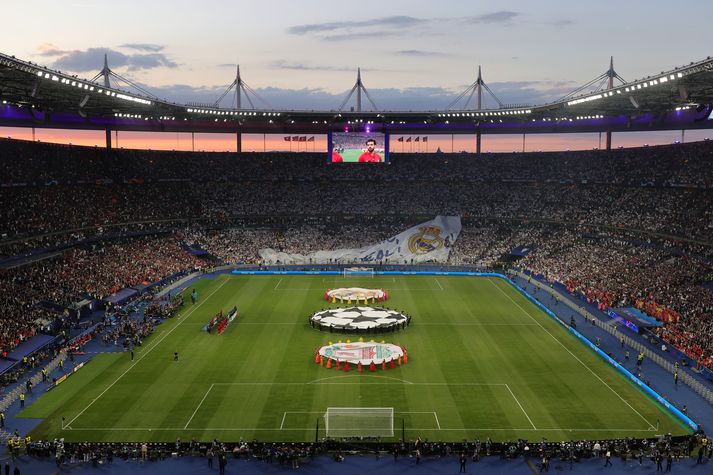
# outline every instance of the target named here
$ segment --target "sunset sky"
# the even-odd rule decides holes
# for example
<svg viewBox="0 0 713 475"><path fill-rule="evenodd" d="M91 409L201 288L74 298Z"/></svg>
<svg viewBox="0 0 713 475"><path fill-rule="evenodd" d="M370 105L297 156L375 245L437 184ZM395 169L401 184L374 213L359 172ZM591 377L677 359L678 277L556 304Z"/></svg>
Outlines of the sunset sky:
<svg viewBox="0 0 713 475"><path fill-rule="evenodd" d="M381 110L443 109L474 80L478 65L482 65L484 80L504 104L540 104L557 99L607 70L610 54L615 57L615 70L627 80L632 80L708 57L712 53L706 30L695 31L700 20L713 18L713 4L710 0L664 1L653 0L580 2L568 1L382 1L338 2L331 0L298 1L278 0L263 1L187 0L110 2L86 0L5 0L0 41L1 52L90 79L100 70L105 52L113 69L162 98L182 102L214 102L233 80L238 62L244 80L260 94L256 104L285 109L337 109L354 82L357 66L362 68L362 79ZM125 133L119 135L119 146L190 149L192 141L181 134L149 137ZM598 147L598 134L579 137L527 137L525 149ZM101 135L36 130L35 139L103 144ZM680 131L663 134L615 138L615 145L640 145L645 141L668 143L680 138ZM214 136L196 139L203 149L234 147L234 138ZM522 136L490 139L493 149L522 149ZM245 137L246 149L262 150L263 137ZM453 149L471 149L472 137L454 138ZM264 147L275 149L288 144L275 137L265 139ZM450 137L433 139L441 148L451 150ZM0 135L20 137L25 131L0 129ZM690 132L685 139L697 140L710 134ZM326 147L326 139L317 138L315 147ZM492 98L486 98L485 107L497 106ZM221 105L230 106L228 98Z"/></svg>

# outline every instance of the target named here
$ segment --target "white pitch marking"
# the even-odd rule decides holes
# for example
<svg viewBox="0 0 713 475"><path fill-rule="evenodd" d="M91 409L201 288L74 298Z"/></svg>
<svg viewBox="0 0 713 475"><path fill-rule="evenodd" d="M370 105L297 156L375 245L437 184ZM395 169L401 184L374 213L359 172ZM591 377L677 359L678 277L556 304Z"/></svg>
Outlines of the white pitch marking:
<svg viewBox="0 0 713 475"><path fill-rule="evenodd" d="M281 283L283 279L284 278L280 278L274 288L275 292L276 291L278 287Z"/></svg>
<svg viewBox="0 0 713 475"><path fill-rule="evenodd" d="M189 425L193 418L200 408L205 400L212 389L214 385L215 384L211 384L211 385L198 405L184 427L184 429L187 429Z"/></svg>
<svg viewBox="0 0 713 475"><path fill-rule="evenodd" d="M445 290L444 289L442 285L440 283L438 279L434 279L438 285L441 291Z"/></svg>
<svg viewBox="0 0 713 475"><path fill-rule="evenodd" d="M305 384L330 384L328 383L320 383L323 381L348 378L352 379L359 378L359 376L350 376L345 375L341 376L332 376L318 379L311 381ZM415 384L409 381L397 378L391 377L386 376L372 375L373 378L378 378L392 380L407 384ZM386 384L384 383L375 383L378 384Z"/></svg>
<svg viewBox="0 0 713 475"><path fill-rule="evenodd" d="M534 323L505 323L483 322L423 322L421 323L417 323L417 325L422 326L538 326Z"/></svg>
<svg viewBox="0 0 713 475"><path fill-rule="evenodd" d="M283 416L280 426L280 430L283 430L283 428L287 412L285 412L284 411Z"/></svg>
<svg viewBox="0 0 713 475"><path fill-rule="evenodd" d="M515 395L512 391L508 384L504 384L522 411L525 415L532 426L533 429L537 430L537 429L533 422Z"/></svg>
<svg viewBox="0 0 713 475"><path fill-rule="evenodd" d="M600 428L542 428L538 429L526 428L484 428L480 427L472 428L468 427L460 428L442 428L441 426L440 431L508 431L549 432L649 432L654 432L656 428L640 429ZM138 427L118 428L114 427L110 428L103 428L91 427L77 428L65 427L64 430L81 431L183 431L183 428L164 428L160 427L146 428ZM274 428L239 427L221 428L214 428L192 428L189 430L200 431L274 431L279 430ZM282 431L297 431L314 430L314 427L307 427L303 428L283 428ZM430 430L435 430L431 427L417 428L410 429L423 431Z"/></svg>
<svg viewBox="0 0 713 475"><path fill-rule="evenodd" d="M202 301L195 306L189 311L186 314L181 321L179 321L176 325L163 335L160 339L155 342L151 348L142 353L140 357L103 391L95 398L71 420L66 424L69 426L88 409L126 374L154 349L171 333L177 328L197 309L204 303L224 285L230 280L228 278L214 290Z"/></svg>
<svg viewBox="0 0 713 475"><path fill-rule="evenodd" d="M374 385L391 385L404 384L428 386L506 386L506 383L459 383L437 382L414 382L386 376L373 375L368 378L380 378L392 380L397 382L372 383L368 382L347 383L341 382L324 382L322 381L339 378L345 378L360 379L360 376L351 376L346 375L342 376L333 376L306 382L277 382L273 381L255 382L218 382L212 383L216 386L224 385L249 386L253 385L258 386L263 385L286 386L309 385L323 385L338 384L347 385L351 384Z"/></svg>
<svg viewBox="0 0 713 475"><path fill-rule="evenodd" d="M432 412L435 418L438 428L438 430L441 430L441 428L439 420L436 412L434 411Z"/></svg>
<svg viewBox="0 0 713 475"><path fill-rule="evenodd" d="M538 322L533 316L514 300L490 279L487 280L502 293L524 313L531 319L534 321L549 335L573 357L610 390L639 416L643 420L651 427L655 427L648 420L627 401L609 385L585 363L573 353L558 339Z"/></svg>

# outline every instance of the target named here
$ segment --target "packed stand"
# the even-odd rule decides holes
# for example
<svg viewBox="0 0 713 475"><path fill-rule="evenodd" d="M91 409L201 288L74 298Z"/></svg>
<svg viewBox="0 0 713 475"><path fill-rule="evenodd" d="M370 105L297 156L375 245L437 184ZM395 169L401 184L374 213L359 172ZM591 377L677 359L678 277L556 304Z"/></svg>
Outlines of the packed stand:
<svg viewBox="0 0 713 475"><path fill-rule="evenodd" d="M3 310L3 317L0 321L0 349L8 352L37 332L39 328L58 319L67 318L69 313L54 308L65 308L86 297L101 299L125 287L153 282L183 270L201 268L203 261L187 253L175 236L155 236L123 241L105 245L96 245L92 248L73 248L60 257L0 272L0 306Z"/></svg>

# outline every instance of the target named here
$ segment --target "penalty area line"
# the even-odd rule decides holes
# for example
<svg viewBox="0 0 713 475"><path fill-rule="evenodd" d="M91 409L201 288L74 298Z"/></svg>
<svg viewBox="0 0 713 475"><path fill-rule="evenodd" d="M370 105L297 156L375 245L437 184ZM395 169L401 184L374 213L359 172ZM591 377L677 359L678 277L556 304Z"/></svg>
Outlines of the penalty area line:
<svg viewBox="0 0 713 475"><path fill-rule="evenodd" d="M532 426L533 430L537 430L537 429L533 422L523 407L520 402L512 391L508 384L505 384L505 386L508 390L513 398L520 408Z"/></svg>
<svg viewBox="0 0 713 475"><path fill-rule="evenodd" d="M213 388L215 384L211 384L211 385L203 397L191 416L187 422L184 427L184 429L187 429L190 423L194 417Z"/></svg>

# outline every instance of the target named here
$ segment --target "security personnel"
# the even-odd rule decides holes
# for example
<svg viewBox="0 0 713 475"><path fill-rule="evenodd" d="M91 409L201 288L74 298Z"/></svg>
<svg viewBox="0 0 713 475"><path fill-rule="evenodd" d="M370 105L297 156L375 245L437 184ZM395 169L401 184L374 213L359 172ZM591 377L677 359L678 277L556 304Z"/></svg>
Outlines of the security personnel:
<svg viewBox="0 0 713 475"><path fill-rule="evenodd" d="M0 428L4 428L5 426L5 416L4 412L0 411Z"/></svg>
<svg viewBox="0 0 713 475"><path fill-rule="evenodd" d="M42 374L42 381L45 382L47 381L47 372L46 368L43 368L41 372Z"/></svg>
<svg viewBox="0 0 713 475"><path fill-rule="evenodd" d="M20 403L21 408L24 408L25 400L25 394L23 393L21 393L19 397Z"/></svg>

